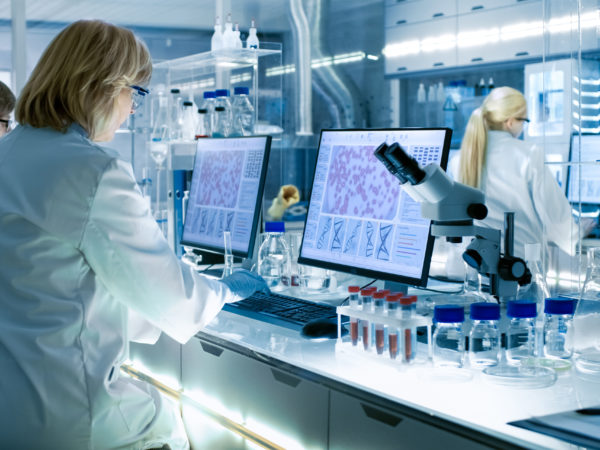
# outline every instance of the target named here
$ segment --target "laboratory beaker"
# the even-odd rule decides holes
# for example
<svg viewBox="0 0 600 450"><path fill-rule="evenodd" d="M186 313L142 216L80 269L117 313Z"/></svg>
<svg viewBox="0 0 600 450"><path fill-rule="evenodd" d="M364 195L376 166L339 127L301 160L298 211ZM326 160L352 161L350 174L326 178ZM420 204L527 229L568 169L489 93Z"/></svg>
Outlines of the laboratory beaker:
<svg viewBox="0 0 600 450"><path fill-rule="evenodd" d="M328 270L302 264L298 264L299 278L300 289L305 292L321 292L326 291L330 288L332 273Z"/></svg>
<svg viewBox="0 0 600 450"><path fill-rule="evenodd" d="M587 252L587 259L588 263L586 277L581 295L576 308L573 324L574 332L574 352L575 366L580 372L600 377L600 248L590 248Z"/></svg>

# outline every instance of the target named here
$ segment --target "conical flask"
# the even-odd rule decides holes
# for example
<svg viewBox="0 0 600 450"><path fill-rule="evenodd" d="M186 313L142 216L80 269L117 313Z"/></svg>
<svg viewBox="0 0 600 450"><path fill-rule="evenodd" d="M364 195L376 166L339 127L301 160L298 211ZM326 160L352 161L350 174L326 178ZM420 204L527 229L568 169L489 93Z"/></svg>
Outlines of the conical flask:
<svg viewBox="0 0 600 450"><path fill-rule="evenodd" d="M587 254L588 264L584 286L575 312L573 324L574 330L574 356L576 369L583 374L597 376L600 380L600 248L589 248Z"/></svg>

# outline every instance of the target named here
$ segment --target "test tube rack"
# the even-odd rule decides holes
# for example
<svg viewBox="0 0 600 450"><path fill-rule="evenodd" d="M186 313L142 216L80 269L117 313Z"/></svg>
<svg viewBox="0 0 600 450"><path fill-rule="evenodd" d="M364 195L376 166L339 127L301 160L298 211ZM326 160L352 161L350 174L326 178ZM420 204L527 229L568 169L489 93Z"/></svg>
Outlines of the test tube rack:
<svg viewBox="0 0 600 450"><path fill-rule="evenodd" d="M365 311L349 306L339 306L336 308L338 323L338 338L335 351L339 350L345 352L349 351L355 353L367 354L382 360L381 356L373 351L363 351L362 347L354 347L349 337L342 338L342 316L347 316L361 320L367 320L371 323L382 324L390 328L401 329L421 327L425 326L427 329L427 360L430 360L432 356L432 321L431 317L417 315L409 319L405 319L398 317L392 317L369 311ZM402 358L397 361L391 361L396 365L401 362Z"/></svg>

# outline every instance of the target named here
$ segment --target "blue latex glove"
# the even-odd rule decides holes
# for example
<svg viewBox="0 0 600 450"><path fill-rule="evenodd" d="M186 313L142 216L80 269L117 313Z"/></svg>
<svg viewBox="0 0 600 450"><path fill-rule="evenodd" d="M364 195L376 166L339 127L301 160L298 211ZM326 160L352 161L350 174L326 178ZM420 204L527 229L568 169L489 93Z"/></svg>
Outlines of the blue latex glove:
<svg viewBox="0 0 600 450"><path fill-rule="evenodd" d="M233 293L243 298L247 298L255 292L270 293L270 290L262 277L255 273L244 269L241 269L234 272L230 275L220 280L222 282L228 286Z"/></svg>

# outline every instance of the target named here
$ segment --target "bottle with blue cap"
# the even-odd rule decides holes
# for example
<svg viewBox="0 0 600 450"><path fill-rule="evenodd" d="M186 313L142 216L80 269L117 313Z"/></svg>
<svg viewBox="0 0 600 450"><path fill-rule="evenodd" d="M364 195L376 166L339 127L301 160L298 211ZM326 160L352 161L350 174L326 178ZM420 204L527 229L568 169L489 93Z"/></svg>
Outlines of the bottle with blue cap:
<svg viewBox="0 0 600 450"><path fill-rule="evenodd" d="M469 335L469 350L468 354L470 366L475 368L490 366L498 364L500 353L500 334L498 326L498 322L500 318L500 307L497 303L483 302L478 302L470 305L470 309L471 329Z"/></svg>
<svg viewBox="0 0 600 450"><path fill-rule="evenodd" d="M543 335L544 347L544 356L552 358L567 359L571 358L573 351L573 317L575 310L576 303L575 299L565 298L545 298Z"/></svg>
<svg viewBox="0 0 600 450"><path fill-rule="evenodd" d="M206 115L208 122L208 127L210 131L208 134L211 135L215 124L215 111L216 101L216 95L215 91L204 91L203 94L203 99L199 107L206 110Z"/></svg>
<svg viewBox="0 0 600 450"><path fill-rule="evenodd" d="M507 331L507 345L506 354L507 362L511 364L518 364L524 359L535 356L536 342L535 324L537 315L537 305L535 301L521 300L509 301L507 305L507 316L511 319Z"/></svg>
<svg viewBox="0 0 600 450"><path fill-rule="evenodd" d="M227 89L218 89L214 92L216 93L215 110L215 118L212 136L215 137L227 137L230 135L232 122L232 109L230 99L230 91Z"/></svg>
<svg viewBox="0 0 600 450"><path fill-rule="evenodd" d="M282 291L290 285L291 261L289 248L284 238L284 222L265 222L265 229L266 236L258 251L258 261L257 272L266 282L269 288L273 291Z"/></svg>
<svg viewBox="0 0 600 450"><path fill-rule="evenodd" d="M464 308L459 305L437 305L434 309L434 315L435 331L433 335L433 362L435 367L452 367L461 368L463 364L465 350L463 325L464 321Z"/></svg>
<svg viewBox="0 0 600 450"><path fill-rule="evenodd" d="M250 136L254 134L255 111L249 97L249 87L234 87L234 98L232 103L233 121L231 132L231 136Z"/></svg>

